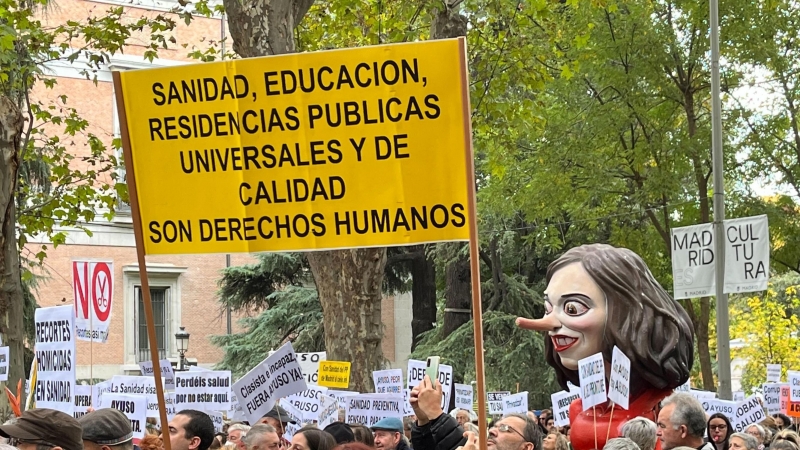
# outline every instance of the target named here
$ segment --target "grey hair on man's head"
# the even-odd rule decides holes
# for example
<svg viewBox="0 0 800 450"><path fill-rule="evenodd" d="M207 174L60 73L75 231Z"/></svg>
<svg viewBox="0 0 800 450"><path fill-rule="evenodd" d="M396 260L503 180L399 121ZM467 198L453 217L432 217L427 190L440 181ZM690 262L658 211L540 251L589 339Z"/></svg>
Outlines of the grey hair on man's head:
<svg viewBox="0 0 800 450"><path fill-rule="evenodd" d="M624 437L617 438L611 439L607 442L603 448L603 450L640 450L639 446L632 440L628 438Z"/></svg>
<svg viewBox="0 0 800 450"><path fill-rule="evenodd" d="M694 437L704 437L707 425L705 411L699 401L693 395L683 392L678 392L669 396L662 401L662 409L670 405L674 405L670 420L676 430L682 425L687 427L687 433Z"/></svg>
<svg viewBox="0 0 800 450"><path fill-rule="evenodd" d="M231 425L230 425L228 429L228 434L233 431L240 431L244 434L246 434L251 428L251 426L241 423L236 423Z"/></svg>
<svg viewBox="0 0 800 450"><path fill-rule="evenodd" d="M641 450L654 450L656 445L657 433L657 425L652 421L643 417L637 417L625 423L621 429L621 435L626 438L628 438L638 445Z"/></svg>
<svg viewBox="0 0 800 450"><path fill-rule="evenodd" d="M732 434L729 439L737 438L741 439L744 443L747 450L757 450L759 445L756 438L746 433L737 432Z"/></svg>
<svg viewBox="0 0 800 450"><path fill-rule="evenodd" d="M249 428L246 434L242 439L246 447L249 448L255 445L262 439L265 434L272 433L277 433L276 429L272 426L268 424L257 424Z"/></svg>
<svg viewBox="0 0 800 450"><path fill-rule="evenodd" d="M533 444L535 450L541 450L543 437L539 425L528 417L527 414L518 414L508 414L502 417L503 419L511 417L517 418L525 422L525 426L523 430L519 430L522 434L526 441Z"/></svg>

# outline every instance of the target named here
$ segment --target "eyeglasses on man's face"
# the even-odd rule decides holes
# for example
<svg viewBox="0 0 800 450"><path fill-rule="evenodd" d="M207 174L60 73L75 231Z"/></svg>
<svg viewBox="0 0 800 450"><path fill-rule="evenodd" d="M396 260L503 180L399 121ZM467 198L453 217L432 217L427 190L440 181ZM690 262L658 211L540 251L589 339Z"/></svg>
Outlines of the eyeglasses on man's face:
<svg viewBox="0 0 800 450"><path fill-rule="evenodd" d="M520 436L524 440L527 442L527 440L523 434L514 428L506 424L500 424L495 427L496 428L502 432L513 432Z"/></svg>

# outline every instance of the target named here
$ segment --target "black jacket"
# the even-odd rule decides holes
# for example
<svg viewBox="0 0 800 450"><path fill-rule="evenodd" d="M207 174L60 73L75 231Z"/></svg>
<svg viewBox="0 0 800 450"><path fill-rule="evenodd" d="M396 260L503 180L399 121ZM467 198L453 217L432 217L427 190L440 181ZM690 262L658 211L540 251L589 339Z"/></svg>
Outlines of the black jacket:
<svg viewBox="0 0 800 450"><path fill-rule="evenodd" d="M464 430L453 417L447 414L442 414L437 418L422 426L412 423L412 436L411 438L413 450L454 450L458 447L466 444L466 438L463 437Z"/></svg>

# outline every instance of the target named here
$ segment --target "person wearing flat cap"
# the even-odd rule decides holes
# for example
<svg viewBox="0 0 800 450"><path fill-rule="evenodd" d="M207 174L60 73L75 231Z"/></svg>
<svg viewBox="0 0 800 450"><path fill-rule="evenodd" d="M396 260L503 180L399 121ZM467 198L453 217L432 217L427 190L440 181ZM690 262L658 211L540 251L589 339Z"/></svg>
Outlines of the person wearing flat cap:
<svg viewBox="0 0 800 450"><path fill-rule="evenodd" d="M277 404L259 420L258 423L270 425L275 428L283 443L285 448L289 448L290 443L283 437L286 431L286 424L289 423L295 424L297 422L291 418L286 410Z"/></svg>
<svg viewBox="0 0 800 450"><path fill-rule="evenodd" d="M382 418L370 428L373 432L375 445L376 450L411 450L404 439L404 428L402 420L397 418Z"/></svg>
<svg viewBox="0 0 800 450"><path fill-rule="evenodd" d="M40 408L25 411L13 424L0 426L0 436L11 439L11 444L21 450L83 450L82 431L81 426L77 420L70 415L52 409Z"/></svg>
<svg viewBox="0 0 800 450"><path fill-rule="evenodd" d="M116 409L107 408L94 411L84 415L78 420L83 430L83 445L85 450L133 450L133 434L130 421L123 413Z"/></svg>

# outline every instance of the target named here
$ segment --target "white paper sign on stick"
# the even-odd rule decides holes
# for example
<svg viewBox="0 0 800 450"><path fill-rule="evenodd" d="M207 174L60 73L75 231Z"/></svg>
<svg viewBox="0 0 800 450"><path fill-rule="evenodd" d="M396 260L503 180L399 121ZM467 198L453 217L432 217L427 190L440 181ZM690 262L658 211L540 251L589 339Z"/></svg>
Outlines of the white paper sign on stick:
<svg viewBox="0 0 800 450"><path fill-rule="evenodd" d="M288 342L277 351L242 377L234 384L233 389L237 395L244 411L250 423L257 423L267 412L271 410L279 398L307 389L307 385L290 342Z"/></svg>
<svg viewBox="0 0 800 450"><path fill-rule="evenodd" d="M373 371L373 378L375 389L375 393L382 394L391 394L398 395L402 394L403 387L402 370L400 369L391 369L387 370Z"/></svg>
<svg viewBox="0 0 800 450"><path fill-rule="evenodd" d="M300 411L292 404L284 398L280 402L281 407L285 410L289 417L298 424L301 425L304 423L303 415L301 411Z"/></svg>
<svg viewBox="0 0 800 450"><path fill-rule="evenodd" d="M306 383L316 385L318 381L319 362L327 360L327 352L308 352L306 353L297 353L296 355L298 362L306 380ZM269 357L276 352L272 351L269 353Z"/></svg>
<svg viewBox="0 0 800 450"><path fill-rule="evenodd" d="M715 399L716 397L716 393L708 391L706 391L691 389L690 392L697 400L702 402L703 400L708 399Z"/></svg>
<svg viewBox="0 0 800 450"><path fill-rule="evenodd" d="M725 233L725 274L724 293L737 293L763 291L767 289L769 279L770 245L767 215L732 219L725 220L723 226Z"/></svg>
<svg viewBox="0 0 800 450"><path fill-rule="evenodd" d="M507 396L511 395L510 391L499 391L495 392L487 392L487 403L489 410L490 415L498 415L503 413L503 404L502 399Z"/></svg>
<svg viewBox="0 0 800 450"><path fill-rule="evenodd" d="M789 371L787 376L788 382L790 389L790 401L795 402L800 401L800 372L796 371Z"/></svg>
<svg viewBox="0 0 800 450"><path fill-rule="evenodd" d="M93 386L87 385L75 385L75 408L73 412L73 417L77 419L88 413L88 409L92 406L91 403L93 396L92 394Z"/></svg>
<svg viewBox="0 0 800 450"><path fill-rule="evenodd" d="M317 419L317 427L322 429L334 422L338 421L339 409L339 404L336 398L326 395L321 395L320 400L321 409Z"/></svg>
<svg viewBox="0 0 800 450"><path fill-rule="evenodd" d="M5 346L0 348L0 381L8 381L9 361L9 347Z"/></svg>
<svg viewBox="0 0 800 450"><path fill-rule="evenodd" d="M699 297L713 294L715 289L715 256L713 224L709 223L671 229L671 240L674 296L675 300Z"/></svg>
<svg viewBox="0 0 800 450"><path fill-rule="evenodd" d="M605 368L602 353L598 353L578 361L578 370L580 382L582 405L584 411L596 405L606 402L607 398L605 378Z"/></svg>
<svg viewBox="0 0 800 450"><path fill-rule="evenodd" d="M612 356L612 365L609 382L608 397L611 401L627 410L629 406L630 367L630 359L616 346L614 346Z"/></svg>
<svg viewBox="0 0 800 450"><path fill-rule="evenodd" d="M439 366L438 380L442 386L443 394L442 402L441 406L443 410L447 409L450 401L452 386L452 367L441 363ZM424 379L425 371L427 365L425 361L413 360L409 360L407 372L407 388L412 389L418 385Z"/></svg>
<svg viewBox="0 0 800 450"><path fill-rule="evenodd" d="M206 414L211 418L214 425L215 433L223 432L222 431L224 424L223 415L221 412L213 411L205 411Z"/></svg>
<svg viewBox="0 0 800 450"><path fill-rule="evenodd" d="M572 402L580 397L580 392L561 391L551 395L552 406L553 410L554 425L559 427L570 426L570 418L569 409Z"/></svg>
<svg viewBox="0 0 800 450"><path fill-rule="evenodd" d="M175 385L174 372L170 361L166 359L161 359L159 363L162 378L164 379L164 390L175 390ZM138 363L143 376L148 376L153 377L154 373L152 361L143 361Z"/></svg>
<svg viewBox="0 0 800 450"><path fill-rule="evenodd" d="M737 403L733 401L722 400L711 398L707 398L700 401L705 411L710 414L719 413L725 414L727 417L732 418L731 417L735 418L735 414Z"/></svg>
<svg viewBox="0 0 800 450"><path fill-rule="evenodd" d="M159 417L159 408L155 381L152 377L115 375L110 381L110 392L116 394L122 394L142 396L146 399L147 417Z"/></svg>
<svg viewBox="0 0 800 450"><path fill-rule="evenodd" d="M72 261L73 275L75 329L77 338L86 341L105 343L108 339L111 316L114 287L113 282L114 264L110 262L80 261Z"/></svg>
<svg viewBox="0 0 800 450"><path fill-rule="evenodd" d="M745 395L743 391L737 391L733 392L733 401L740 402L744 401L745 399Z"/></svg>
<svg viewBox="0 0 800 450"><path fill-rule="evenodd" d="M281 404L290 403L301 413L302 422L312 422L318 420L321 409L321 397L327 395L328 388L321 386L313 385L309 385L307 390L286 396L281 402Z"/></svg>
<svg viewBox="0 0 800 450"><path fill-rule="evenodd" d="M737 432L744 432L748 426L766 419L766 415L759 399L757 396L754 395L738 403L736 407L736 413L733 425Z"/></svg>
<svg viewBox="0 0 800 450"><path fill-rule="evenodd" d="M140 439L144 437L146 425L146 398L141 395L133 395L113 393L108 392L102 395L102 402L99 409L111 408L119 410L130 420L134 438Z"/></svg>
<svg viewBox="0 0 800 450"><path fill-rule="evenodd" d="M328 395L336 398L340 405L344 405L346 402L346 397L360 394L358 392L352 391L340 390L328 389L327 394Z"/></svg>
<svg viewBox="0 0 800 450"><path fill-rule="evenodd" d="M767 410L768 414L773 415L781 412L780 405L780 397L781 383L765 383L762 387L762 391L764 398L764 405Z"/></svg>
<svg viewBox="0 0 800 450"><path fill-rule="evenodd" d="M469 411L473 411L473 389L472 385L463 384L455 383L455 407L461 409Z"/></svg>
<svg viewBox="0 0 800 450"><path fill-rule="evenodd" d="M413 416L416 414L412 407L410 403L410 389L404 389L403 391L404 405L404 414L403 412L404 417Z"/></svg>
<svg viewBox="0 0 800 450"><path fill-rule="evenodd" d="M684 384L680 386L675 389L675 392L684 392L689 393L691 390L691 384L690 380L687 380Z"/></svg>
<svg viewBox="0 0 800 450"><path fill-rule="evenodd" d="M782 364L766 364L767 373L767 377L766 381L769 383L772 382L776 383L780 383L782 368Z"/></svg>
<svg viewBox="0 0 800 450"><path fill-rule="evenodd" d="M179 372L175 378L175 387L176 401L181 409L194 409L202 411L226 411L230 409L231 382L231 371L203 371L201 372Z"/></svg>
<svg viewBox="0 0 800 450"><path fill-rule="evenodd" d="M510 414L515 413L526 414L528 410L528 393L529 392L525 391L510 395L503 398L503 414Z"/></svg>
<svg viewBox="0 0 800 450"><path fill-rule="evenodd" d="M345 407L346 413L345 423L358 423L371 427L381 419L390 417L402 419L403 415L403 397L396 395L370 394L361 394L357 396L351 396L347 398L347 403Z"/></svg>
<svg viewBox="0 0 800 450"><path fill-rule="evenodd" d="M35 387L35 403L37 408L48 408L58 410L70 415L74 412L75 371L77 364L74 319L74 308L70 305L41 308L35 309L35 352L37 367L37 377Z"/></svg>

